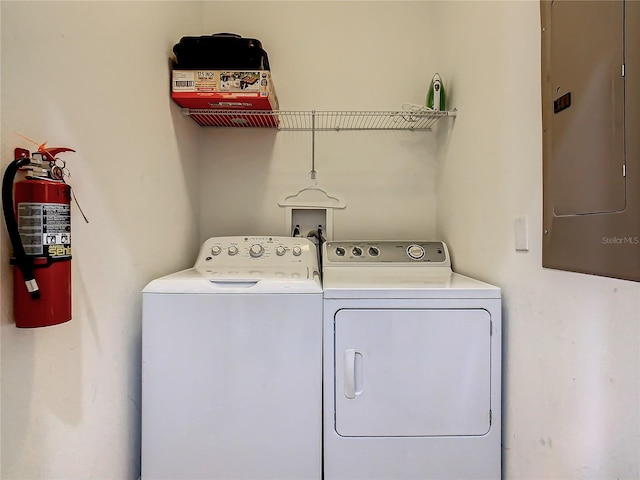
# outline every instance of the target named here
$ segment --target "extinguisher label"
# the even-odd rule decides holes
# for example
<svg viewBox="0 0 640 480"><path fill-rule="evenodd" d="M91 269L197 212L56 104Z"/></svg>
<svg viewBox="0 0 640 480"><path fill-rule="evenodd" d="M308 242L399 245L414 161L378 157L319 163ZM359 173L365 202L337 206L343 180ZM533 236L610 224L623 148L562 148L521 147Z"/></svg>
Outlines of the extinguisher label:
<svg viewBox="0 0 640 480"><path fill-rule="evenodd" d="M63 258L71 256L71 228L70 205L57 203L37 203L25 202L17 205L18 216L18 226L24 248L27 255L39 255L54 258Z"/></svg>

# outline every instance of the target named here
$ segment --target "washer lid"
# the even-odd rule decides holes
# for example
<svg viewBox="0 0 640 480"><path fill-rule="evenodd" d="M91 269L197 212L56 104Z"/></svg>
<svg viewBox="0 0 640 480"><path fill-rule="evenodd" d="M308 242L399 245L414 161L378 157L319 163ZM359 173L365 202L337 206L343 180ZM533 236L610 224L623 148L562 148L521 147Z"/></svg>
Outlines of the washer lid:
<svg viewBox="0 0 640 480"><path fill-rule="evenodd" d="M143 293L194 294L250 294L313 293L322 294L322 287L318 273L306 267L286 267L282 268L258 268L244 269L224 268L220 269L210 268L193 268L181 271L152 281L144 288Z"/></svg>

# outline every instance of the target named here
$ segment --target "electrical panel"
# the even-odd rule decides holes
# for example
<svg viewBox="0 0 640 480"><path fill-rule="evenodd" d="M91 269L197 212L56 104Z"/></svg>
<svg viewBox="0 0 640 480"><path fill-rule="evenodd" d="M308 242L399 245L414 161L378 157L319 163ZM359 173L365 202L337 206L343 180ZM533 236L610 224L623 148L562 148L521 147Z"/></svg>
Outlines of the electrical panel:
<svg viewBox="0 0 640 480"><path fill-rule="evenodd" d="M553 268L632 280L640 280L640 146L637 135L630 134L640 130L640 2L622 0L581 2L562 0L541 0L542 35L543 193L543 266Z"/></svg>

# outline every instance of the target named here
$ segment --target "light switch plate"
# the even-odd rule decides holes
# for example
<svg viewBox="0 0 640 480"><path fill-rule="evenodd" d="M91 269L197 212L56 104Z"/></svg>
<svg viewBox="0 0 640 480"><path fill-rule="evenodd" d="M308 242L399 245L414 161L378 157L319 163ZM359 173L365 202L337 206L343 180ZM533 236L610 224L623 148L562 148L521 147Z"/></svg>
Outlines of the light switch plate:
<svg viewBox="0 0 640 480"><path fill-rule="evenodd" d="M527 217L519 217L515 219L515 251L529 251L528 240L528 232Z"/></svg>

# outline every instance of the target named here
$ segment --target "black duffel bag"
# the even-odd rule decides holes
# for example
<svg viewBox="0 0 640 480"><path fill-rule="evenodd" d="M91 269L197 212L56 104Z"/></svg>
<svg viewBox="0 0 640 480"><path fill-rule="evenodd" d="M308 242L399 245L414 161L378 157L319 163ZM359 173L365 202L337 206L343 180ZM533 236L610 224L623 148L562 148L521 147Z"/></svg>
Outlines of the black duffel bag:
<svg viewBox="0 0 640 480"><path fill-rule="evenodd" d="M174 68L187 70L192 69L202 69L219 70L223 69L236 70L270 70L267 54L259 40L251 38L244 38L239 35L230 33L217 33L212 35L194 36L183 36L178 43L172 48L176 58Z"/></svg>

